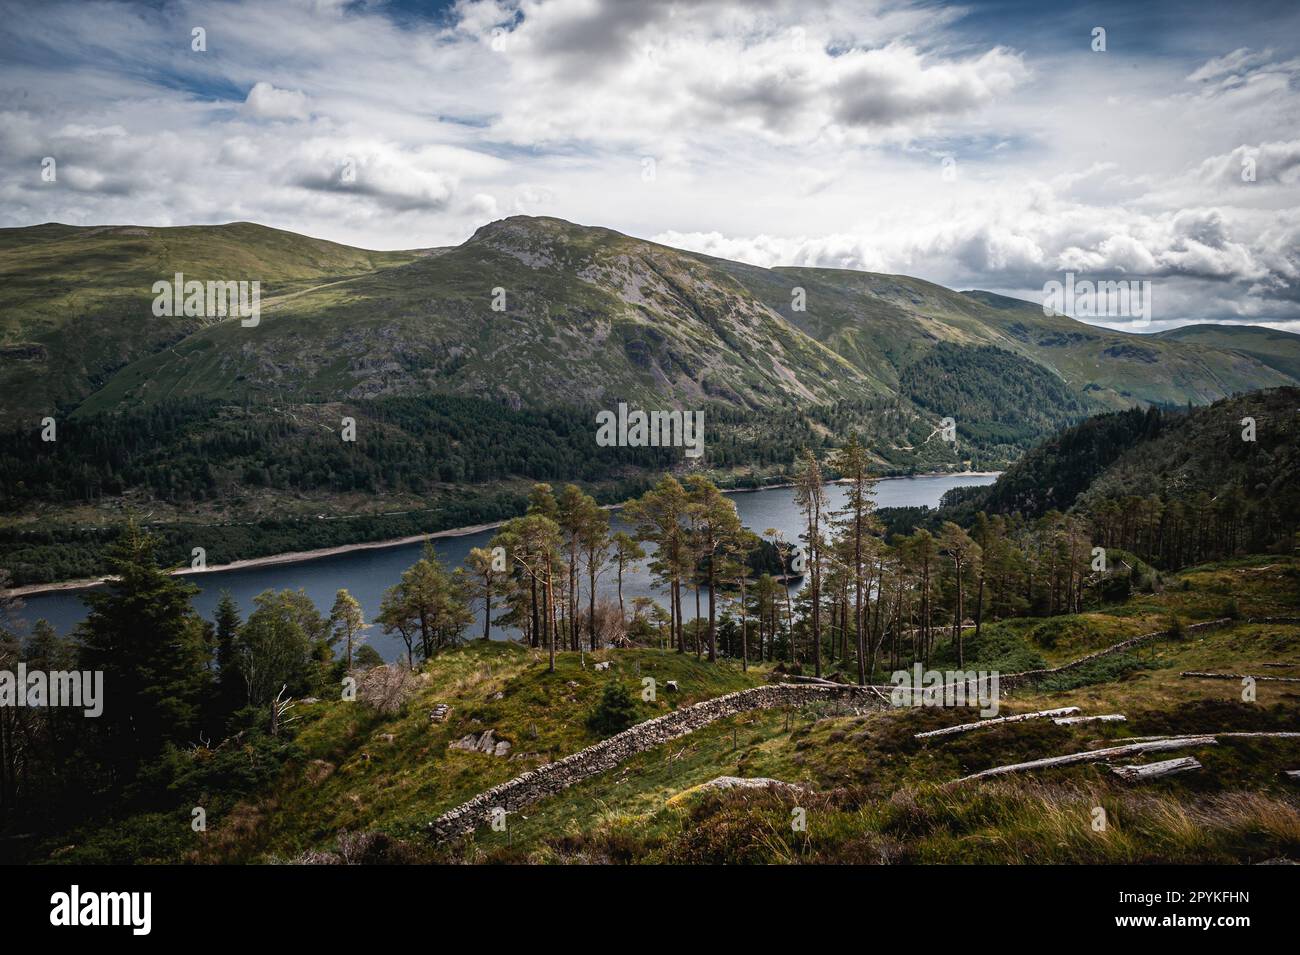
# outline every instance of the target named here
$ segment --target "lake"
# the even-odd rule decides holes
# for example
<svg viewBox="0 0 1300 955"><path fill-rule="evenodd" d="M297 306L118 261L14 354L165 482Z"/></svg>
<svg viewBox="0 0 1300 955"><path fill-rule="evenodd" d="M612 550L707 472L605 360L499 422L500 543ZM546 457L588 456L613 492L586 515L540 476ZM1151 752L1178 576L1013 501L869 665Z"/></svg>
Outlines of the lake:
<svg viewBox="0 0 1300 955"><path fill-rule="evenodd" d="M253 608L252 597L268 589L303 589L323 613L328 613L337 590L345 587L362 605L367 622L377 615L384 590L396 583L402 572L420 558L424 544L415 543L352 552L295 563L207 573L186 577L201 589L194 599L195 608L210 620L222 590L229 590L246 615ZM731 494L743 524L760 534L772 527L782 532L787 540L797 543L802 524L792 488L770 488ZM879 507L936 506L943 494L951 488L993 483L995 476L970 474L881 479L877 486L876 502ZM29 596L17 616L27 623L44 617L62 634L71 631L87 614L79 595L85 590L53 592ZM493 530L436 540L437 553L450 566L459 566L472 548L487 546ZM661 598L645 568L624 573L624 601L639 595ZM377 626L366 631L366 640L389 661L405 653L399 636L385 636ZM598 581L599 594L615 596L617 575L611 568ZM842 507L847 493L843 485L828 485L827 492L832 508ZM693 598L682 601L688 620L694 616ZM480 609L470 632L481 635L482 614ZM629 530L614 512L612 530ZM509 637L515 633L493 626L493 636Z"/></svg>

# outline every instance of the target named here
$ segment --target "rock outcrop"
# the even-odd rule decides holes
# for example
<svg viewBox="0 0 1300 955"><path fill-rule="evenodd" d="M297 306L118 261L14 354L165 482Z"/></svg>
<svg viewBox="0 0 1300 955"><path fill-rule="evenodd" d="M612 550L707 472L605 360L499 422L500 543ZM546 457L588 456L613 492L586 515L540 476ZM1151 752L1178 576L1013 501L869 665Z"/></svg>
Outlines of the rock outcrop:
<svg viewBox="0 0 1300 955"><path fill-rule="evenodd" d="M449 744L449 749L480 752L496 756L507 756L511 748L511 743L497 738L493 729L487 729L481 734L470 733L458 740Z"/></svg>

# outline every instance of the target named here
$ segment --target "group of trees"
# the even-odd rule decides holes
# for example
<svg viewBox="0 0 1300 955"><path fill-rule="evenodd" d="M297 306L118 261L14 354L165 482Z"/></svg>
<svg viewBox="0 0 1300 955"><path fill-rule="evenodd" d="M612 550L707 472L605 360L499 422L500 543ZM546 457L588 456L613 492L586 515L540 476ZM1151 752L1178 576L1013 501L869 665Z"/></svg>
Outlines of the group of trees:
<svg viewBox="0 0 1300 955"><path fill-rule="evenodd" d="M631 530L612 533L608 511L577 486L534 485L524 514L505 522L486 547L472 550L464 568L450 573L429 554L387 592L378 623L404 639L411 660L458 639L471 622L470 601L480 602L483 638L491 637L493 625L518 628L524 643L548 650L552 669L556 651L598 648L603 643L656 643L709 658L780 661L821 675L829 659L864 681L874 677L882 649L894 663L906 656L927 660L941 636L947 633L959 662L965 656L964 622L1026 611L1067 612L1082 606L1091 553L1081 523L1055 514L1031 526L1015 519L981 517L972 534L950 521L934 534L924 529L887 539L873 503L875 482L866 448L854 437L823 464L809 449L797 461L795 496L805 525L797 543L770 529L763 539L742 525L732 501L708 478L694 473L681 482L671 474L623 506L622 517ZM628 604L622 591L625 573L644 561L662 594L664 607L641 597ZM839 510L829 506L826 470L845 481L846 499ZM618 608L600 606L599 581L612 575ZM796 596L791 585L801 578L808 583Z"/></svg>
<svg viewBox="0 0 1300 955"><path fill-rule="evenodd" d="M102 673L102 714L87 720L79 709L0 706L0 819L56 806L80 805L91 796L111 802L129 796L137 780L174 748L245 733L277 735L288 698L339 692L340 679L354 667L382 662L371 648L360 645L367 625L359 603L345 590L338 591L330 615L323 615L304 591L267 591L254 598L254 608L245 621L228 592L221 597L212 621L204 620L192 607L195 586L170 574L156 559L156 540L130 522L107 556L112 576L103 589L87 593L88 616L70 637L59 637L45 621L38 621L24 642L0 619L0 668L11 671L22 661L30 671L73 670ZM45 798L56 791L67 798Z"/></svg>
<svg viewBox="0 0 1300 955"><path fill-rule="evenodd" d="M231 772L273 774L280 764L261 740L284 740L292 697L334 694L347 674L383 662L363 638L372 625L401 638L411 667L474 633L490 639L494 626L517 628L524 643L548 652L552 670L557 652L641 643L717 660L761 661L867 683L913 662L965 665L979 650L986 620L1072 613L1113 594L1117 564L1169 567L1294 544L1299 511L1293 389L1280 391L1178 416L1153 408L1096 418L1035 451L993 490L952 494L941 509L877 513L873 459L854 432L840 448L804 447L789 469L802 525L795 541L770 528L761 536L742 526L733 502L705 475L664 476L622 506L627 530L613 530L608 509L577 485L534 484L523 513L505 521L486 547L473 549L462 568L447 569L430 546L386 593L373 622L347 590L339 590L327 615L302 591L262 592L245 620L232 597L223 595L210 622L193 610L194 585L168 573L156 538L130 522L104 556L109 583L87 594L88 618L66 639L40 620L23 641L9 627L8 575L0 571L0 669L79 670L103 673L103 716L89 721L65 708L0 706L0 828L45 813L73 813L137 798L143 790L172 791L178 748L234 739L255 752ZM663 599L624 598L624 576L637 566L647 566ZM597 718L606 730L624 724L635 708L610 690ZM1258 419L1258 442L1232 432L1248 410ZM1111 437L1129 446L1119 458L1106 445ZM618 600L601 595L601 580L611 581ZM827 480L838 479L844 494L832 496Z"/></svg>
<svg viewBox="0 0 1300 955"><path fill-rule="evenodd" d="M386 593L377 624L404 640L410 662L460 640L471 627L488 639L494 626L516 627L525 643L548 651L552 669L556 652L638 642L694 652L702 658L776 661L821 675L832 666L863 683L876 678L880 662L928 661L942 643L963 664L969 639L976 639L986 617L1077 612L1100 574L1094 567L1089 526L1082 518L1053 511L1036 520L979 513L968 530L953 522L889 535L876 512L870 456L855 436L823 462L809 449L800 454L795 471L795 499L804 523L796 543L770 528L762 538L742 525L733 503L710 479L695 473L680 481L670 474L622 507L628 530L612 533L608 511L577 486L534 485L524 514L506 521L486 547L472 549L463 568L449 572L430 551ZM644 561L663 596L663 606L648 599L624 600L623 576ZM841 507L831 507L826 482L828 474L838 476L846 491ZM617 608L599 600L599 582L612 576ZM481 626L474 624L473 601L480 606Z"/></svg>

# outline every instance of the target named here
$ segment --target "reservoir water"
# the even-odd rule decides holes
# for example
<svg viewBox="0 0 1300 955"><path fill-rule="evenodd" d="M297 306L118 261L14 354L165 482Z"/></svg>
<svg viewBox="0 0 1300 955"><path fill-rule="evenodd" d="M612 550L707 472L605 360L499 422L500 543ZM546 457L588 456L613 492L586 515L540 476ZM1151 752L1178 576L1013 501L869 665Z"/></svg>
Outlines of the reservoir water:
<svg viewBox="0 0 1300 955"><path fill-rule="evenodd" d="M205 573L186 577L201 589L193 601L197 611L210 620L222 590L229 590L246 616L253 606L252 597L266 590L303 589L326 615L338 589L345 588L361 603L368 622L378 613L383 593L421 556L424 544L417 543L357 551L295 563ZM797 542L801 523L792 488L770 488L731 494L743 524L760 535L772 527L782 532L788 541ZM942 495L951 488L992 483L994 475L967 474L882 479L877 486L876 502L879 507L937 506ZM85 590L52 592L28 596L17 618L27 624L44 617L61 633L69 633L87 614L79 595ZM472 548L486 546L493 530L435 540L438 555L450 567L458 567ZM629 603L638 594L661 599L646 568L624 573L624 599ZM366 630L366 641L390 661L405 652L399 636L385 636L377 626ZM613 596L616 590L615 573L611 568L598 580L598 593ZM845 487L831 484L827 489L832 509L844 506ZM482 616L480 608L470 634L481 635ZM683 600L688 620L694 615L693 599ZM613 530L626 529L615 512L612 520ZM509 637L514 633L494 627L494 636Z"/></svg>

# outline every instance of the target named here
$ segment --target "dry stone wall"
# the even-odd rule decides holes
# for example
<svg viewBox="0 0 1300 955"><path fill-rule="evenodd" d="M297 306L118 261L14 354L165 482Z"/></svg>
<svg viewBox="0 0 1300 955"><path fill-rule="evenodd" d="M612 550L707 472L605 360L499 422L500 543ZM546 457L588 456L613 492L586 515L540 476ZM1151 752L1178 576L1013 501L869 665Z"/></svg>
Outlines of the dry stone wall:
<svg viewBox="0 0 1300 955"><path fill-rule="evenodd" d="M490 814L498 808L511 813L615 766L631 756L690 733L720 719L751 710L804 705L837 700L871 708L887 705L887 689L848 685L772 684L735 692L687 706L639 724L601 742L491 788L442 815L429 824L429 836L437 844L471 832L490 821Z"/></svg>

